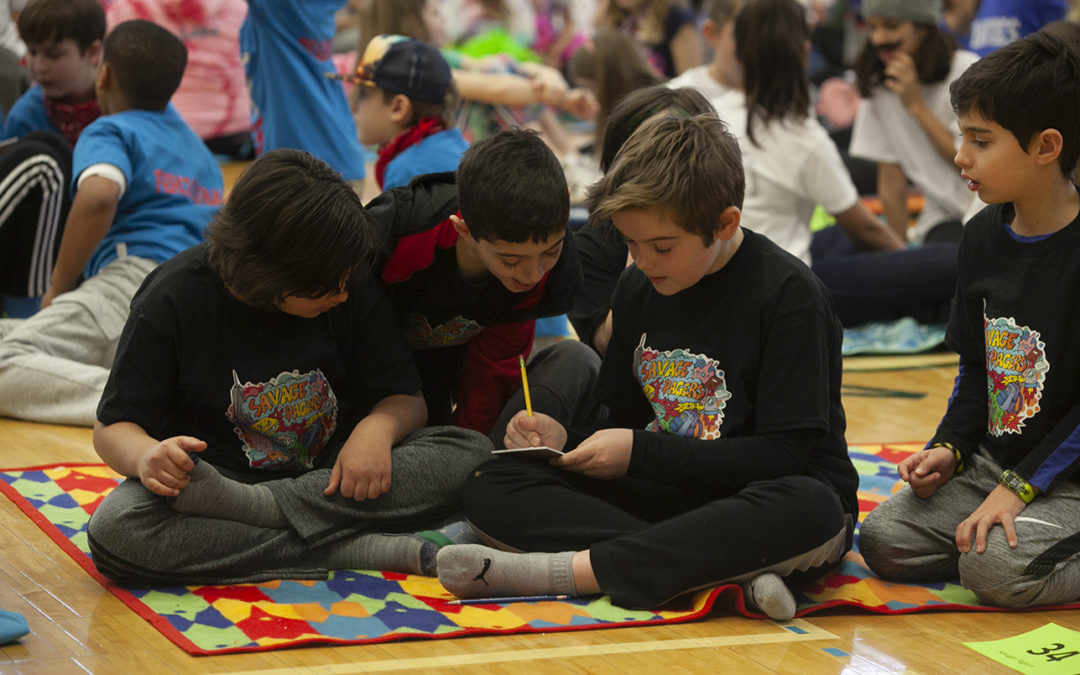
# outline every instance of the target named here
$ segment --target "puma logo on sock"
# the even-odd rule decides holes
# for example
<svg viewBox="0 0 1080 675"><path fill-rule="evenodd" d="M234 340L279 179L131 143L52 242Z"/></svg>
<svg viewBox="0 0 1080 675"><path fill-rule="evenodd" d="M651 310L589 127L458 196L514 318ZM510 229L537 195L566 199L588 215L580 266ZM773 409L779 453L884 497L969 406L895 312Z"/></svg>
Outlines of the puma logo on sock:
<svg viewBox="0 0 1080 675"><path fill-rule="evenodd" d="M490 585L485 576L489 570L492 563L492 559L488 558L484 558L483 562L483 566L481 572L477 576L473 578L473 581L482 581L486 586Z"/></svg>

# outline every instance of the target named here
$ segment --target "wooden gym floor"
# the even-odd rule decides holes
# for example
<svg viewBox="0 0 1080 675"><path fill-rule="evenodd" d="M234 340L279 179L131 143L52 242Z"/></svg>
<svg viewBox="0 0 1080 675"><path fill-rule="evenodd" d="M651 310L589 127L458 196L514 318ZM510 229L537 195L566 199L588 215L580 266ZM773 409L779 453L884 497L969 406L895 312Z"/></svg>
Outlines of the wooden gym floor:
<svg viewBox="0 0 1080 675"><path fill-rule="evenodd" d="M792 622L797 632L766 620L751 620L719 608L704 620L677 625L558 633L410 641L367 646L319 647L195 658L178 649L91 578L6 499L0 498L0 607L26 615L32 632L17 642L0 647L0 673L327 673L410 671L466 673L614 673L659 670L673 672L804 673L1014 673L961 645L965 641L1003 639L1053 622L1080 631L1080 614L1073 612L975 613L925 613L891 616L832 610ZM931 435L951 388L955 365L913 368L911 359L849 359L845 374L849 443L919 441ZM64 461L95 462L88 429L43 425L0 419L0 467L17 467ZM921 398L883 396L881 389L923 394Z"/></svg>

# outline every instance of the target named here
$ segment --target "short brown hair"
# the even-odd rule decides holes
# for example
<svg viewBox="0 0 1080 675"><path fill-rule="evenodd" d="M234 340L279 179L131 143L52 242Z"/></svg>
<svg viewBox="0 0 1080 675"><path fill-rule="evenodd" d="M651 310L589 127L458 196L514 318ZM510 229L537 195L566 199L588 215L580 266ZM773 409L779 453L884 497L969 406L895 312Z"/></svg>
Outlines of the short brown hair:
<svg viewBox="0 0 1080 675"><path fill-rule="evenodd" d="M619 152L608 172L589 189L589 207L593 218L608 218L620 211L656 208L662 211L687 232L700 235L706 246L713 244L718 215L729 206L741 208L745 189L745 180L738 143L723 122L712 112L688 118L666 116L645 122L630 137Z"/></svg>

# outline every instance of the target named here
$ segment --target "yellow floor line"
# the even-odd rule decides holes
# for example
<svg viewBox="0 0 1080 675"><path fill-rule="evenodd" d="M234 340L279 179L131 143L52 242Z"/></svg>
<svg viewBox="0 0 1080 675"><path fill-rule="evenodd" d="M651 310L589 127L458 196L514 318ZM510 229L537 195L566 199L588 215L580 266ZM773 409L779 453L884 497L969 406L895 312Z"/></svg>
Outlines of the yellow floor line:
<svg viewBox="0 0 1080 675"><path fill-rule="evenodd" d="M744 645L799 642L816 640L835 639L837 636L808 622L797 619L782 625L797 627L803 632L793 632L778 625L778 632L749 635L738 635L687 639L659 640L492 652L417 658L395 659L348 664L336 664L276 670L248 671L252 673L283 673L348 675L354 673L360 673L459 667L499 663L537 661L566 658L674 650L709 649Z"/></svg>

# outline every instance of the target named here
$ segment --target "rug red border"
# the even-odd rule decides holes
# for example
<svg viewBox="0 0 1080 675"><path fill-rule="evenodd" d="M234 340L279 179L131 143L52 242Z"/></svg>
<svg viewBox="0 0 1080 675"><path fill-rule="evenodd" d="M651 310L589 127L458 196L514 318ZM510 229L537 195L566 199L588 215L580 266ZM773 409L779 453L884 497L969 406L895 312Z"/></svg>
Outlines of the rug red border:
<svg viewBox="0 0 1080 675"><path fill-rule="evenodd" d="M262 646L258 645L209 650L202 649L185 637L165 618L149 609L144 603L123 587L112 582L98 572L90 558L66 537L19 493L6 482L0 480L0 491L38 526L44 533L93 578L111 592L138 615L150 623L165 637L189 654L201 656L248 652L256 652L312 645L338 646L376 644L411 639L437 639L458 638L477 635L500 635L578 631L680 623L698 619L711 612L715 602L724 592L734 589L738 592L736 607L749 616L755 616L745 610L740 587L734 584L714 588L705 600L700 610L682 617L606 624L580 625L537 628L528 627L501 629L462 628L459 632L435 635L421 635L405 633L390 634L361 640L317 637L293 641L285 645ZM61 468L104 467L102 463L62 462L25 467L0 469L5 472L26 471L38 471Z"/></svg>

